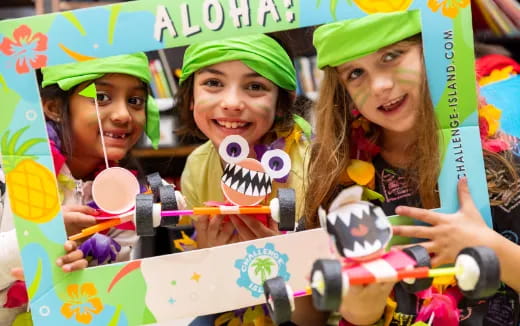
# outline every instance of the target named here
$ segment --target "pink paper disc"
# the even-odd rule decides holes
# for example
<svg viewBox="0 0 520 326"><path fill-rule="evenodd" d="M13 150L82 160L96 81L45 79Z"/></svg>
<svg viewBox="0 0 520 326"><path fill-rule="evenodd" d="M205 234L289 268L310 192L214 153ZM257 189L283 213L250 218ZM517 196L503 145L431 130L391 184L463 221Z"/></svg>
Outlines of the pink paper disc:
<svg viewBox="0 0 520 326"><path fill-rule="evenodd" d="M131 172L123 168L117 167L112 167L102 171L102 172L97 175L92 184L92 195L95 202L99 208L108 213L115 214L121 214L131 209L135 204L135 197L140 191L138 180Z"/></svg>

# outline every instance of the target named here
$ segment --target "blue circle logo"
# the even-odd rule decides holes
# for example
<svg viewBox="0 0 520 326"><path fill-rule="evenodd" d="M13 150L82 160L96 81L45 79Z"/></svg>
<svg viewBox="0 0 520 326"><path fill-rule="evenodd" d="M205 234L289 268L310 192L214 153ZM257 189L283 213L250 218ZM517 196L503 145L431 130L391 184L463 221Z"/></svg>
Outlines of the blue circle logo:
<svg viewBox="0 0 520 326"><path fill-rule="evenodd" d="M237 281L238 286L245 288L251 292L252 296L257 297L263 295L263 283L268 279L278 276L282 277L285 281L289 281L290 275L287 271L287 266L288 256L277 251L272 243L268 243L262 248L258 248L253 245L247 247L247 254L244 259L237 259L235 262L235 266L240 272L240 277Z"/></svg>

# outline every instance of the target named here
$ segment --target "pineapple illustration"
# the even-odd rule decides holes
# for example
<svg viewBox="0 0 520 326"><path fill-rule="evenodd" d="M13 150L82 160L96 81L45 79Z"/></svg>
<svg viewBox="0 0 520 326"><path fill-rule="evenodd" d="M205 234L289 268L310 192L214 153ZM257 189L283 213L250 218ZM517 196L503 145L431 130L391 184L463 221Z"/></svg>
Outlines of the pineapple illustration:
<svg viewBox="0 0 520 326"><path fill-rule="evenodd" d="M46 139L40 138L35 138L29 139L23 143L17 148L17 143L20 137L29 127L29 125L19 130L9 139L10 130L6 131L2 138L2 147L3 161L6 178L6 182L10 197L11 207L14 213L21 218L37 223L45 223L51 220L58 212L60 208L60 204L55 184L55 176L49 169L34 160L34 156L24 155L30 148L38 143L46 142Z"/></svg>
<svg viewBox="0 0 520 326"><path fill-rule="evenodd" d="M375 13L385 13L406 10L411 4L414 0L352 0L357 4L360 9L366 13L370 14Z"/></svg>

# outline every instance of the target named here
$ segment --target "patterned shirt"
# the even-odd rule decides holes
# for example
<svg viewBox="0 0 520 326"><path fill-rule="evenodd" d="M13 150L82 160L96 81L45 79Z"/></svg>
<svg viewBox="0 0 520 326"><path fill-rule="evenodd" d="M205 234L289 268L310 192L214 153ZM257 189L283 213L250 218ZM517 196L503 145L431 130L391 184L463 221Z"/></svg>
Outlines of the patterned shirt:
<svg viewBox="0 0 520 326"><path fill-rule="evenodd" d="M483 300L472 300L462 299L458 305L460 316L460 326L466 326L480 325L487 326L517 326L519 322L520 305L518 293L503 283L501 287L493 297ZM396 206L403 205L421 207L418 195L409 184L405 176L405 171L391 166L378 155L374 160L376 171L376 190L385 197L385 201L381 206L387 215L394 215ZM501 199L505 201L504 205L491 206L494 230L520 246L520 227L520 182L511 186L509 191L494 199ZM403 326L412 325L414 321L414 316L420 303L415 295L400 290L398 284L394 290L394 298L397 304L392 313L392 317L387 325L396 326Z"/></svg>

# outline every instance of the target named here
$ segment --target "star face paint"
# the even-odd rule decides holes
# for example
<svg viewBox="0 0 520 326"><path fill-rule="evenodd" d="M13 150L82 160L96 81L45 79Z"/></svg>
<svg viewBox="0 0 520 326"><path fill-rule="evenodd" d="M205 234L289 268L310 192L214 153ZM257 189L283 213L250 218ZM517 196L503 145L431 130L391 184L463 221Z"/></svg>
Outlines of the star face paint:
<svg viewBox="0 0 520 326"><path fill-rule="evenodd" d="M260 161L247 157L249 153L249 145L245 139L237 135L231 135L224 139L219 147L219 153L222 159L227 163L221 181L221 188L227 200L236 205L250 206L258 204L270 194L272 189L272 179L284 177L290 172L291 164L289 156L284 152L278 149L265 152Z"/></svg>

